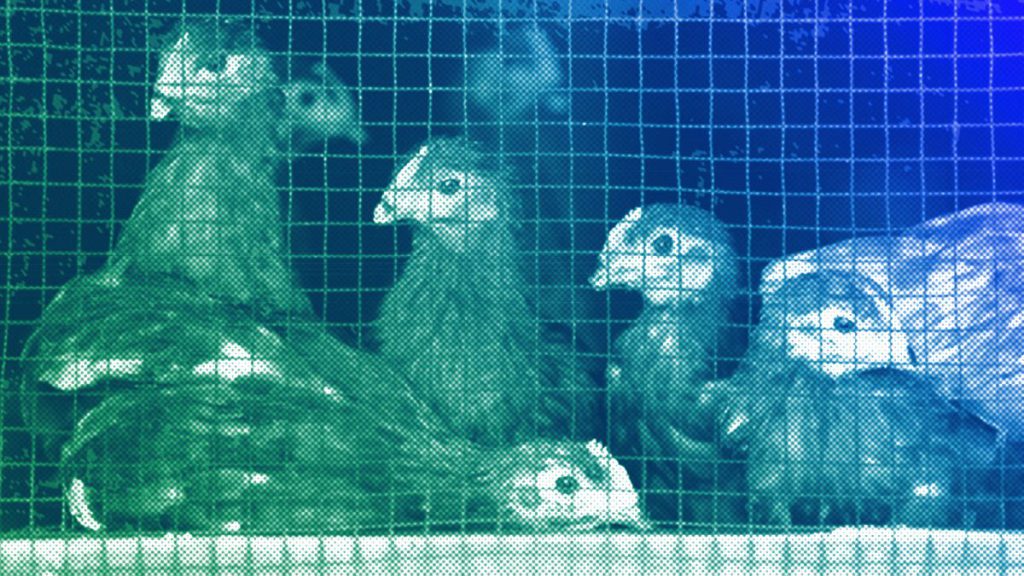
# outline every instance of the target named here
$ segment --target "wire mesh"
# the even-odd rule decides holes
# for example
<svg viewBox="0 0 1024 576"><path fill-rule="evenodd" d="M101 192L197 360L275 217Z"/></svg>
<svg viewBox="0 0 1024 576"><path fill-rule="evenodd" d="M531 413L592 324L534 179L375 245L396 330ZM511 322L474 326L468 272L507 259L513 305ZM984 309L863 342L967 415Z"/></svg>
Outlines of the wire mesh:
<svg viewBox="0 0 1024 576"><path fill-rule="evenodd" d="M1019 563L1015 533L1023 523L1019 400L1020 224L1018 183L1024 12L1012 1L786 2L360 0L245 3L152 1L9 2L0 34L3 174L2 464L0 468L0 566L11 573L158 570L411 571L415 566L467 571L609 572L649 565L660 571L1008 571ZM448 214L452 180L471 204Z"/></svg>

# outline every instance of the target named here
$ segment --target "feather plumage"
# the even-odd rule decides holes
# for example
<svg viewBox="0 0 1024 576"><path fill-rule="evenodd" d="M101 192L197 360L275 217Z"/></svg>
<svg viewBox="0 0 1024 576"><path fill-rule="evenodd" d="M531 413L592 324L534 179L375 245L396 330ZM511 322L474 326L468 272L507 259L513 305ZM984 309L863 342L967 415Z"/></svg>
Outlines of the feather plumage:
<svg viewBox="0 0 1024 576"><path fill-rule="evenodd" d="M183 121L178 141L147 177L143 194L134 208L104 269L98 273L105 283L116 284L128 277L171 274L190 279L211 295L227 301L275 310L307 311L309 302L295 290L294 276L283 260L278 193L274 184L276 121L274 88L279 84L268 55L243 21L211 19L192 20L182 27L174 44L162 53L152 112L157 117L176 110Z"/></svg>
<svg viewBox="0 0 1024 576"><path fill-rule="evenodd" d="M126 277L171 274L187 277L215 297L271 312L284 310L300 314L308 312L309 302L297 289L294 276L284 259L275 173L285 154L284 145L296 146L311 140L340 136L362 143L366 136L357 122L356 108L342 81L324 66L314 66L310 77L301 76L282 84L274 70L271 57L251 32L251 23L242 20L199 18L186 20L173 43L162 53L153 102L153 115L159 118L176 111L182 125L178 141L148 175L142 196L136 205L105 268L99 273L106 283L118 283Z"/></svg>
<svg viewBox="0 0 1024 576"><path fill-rule="evenodd" d="M573 357L573 351L543 328L527 296L515 233L516 206L508 173L498 158L464 139L436 139L425 145L402 166L375 211L375 221L382 224L409 218L417 223L414 250L403 273L383 302L378 325L381 352L409 375L419 393L461 432L485 444L498 445L538 438L590 437L595 418L595 385Z"/></svg>
<svg viewBox="0 0 1024 576"><path fill-rule="evenodd" d="M871 278L891 301L896 314L888 329L905 335L915 358L905 367L927 375L942 396L955 400L1015 440L1024 435L1024 411L1017 409L1024 394L1024 348L1019 344L1024 341L1024 248L1024 206L991 202L924 222L895 236L857 238L784 258L765 268L761 291L767 293L780 289L799 275L824 270L843 270ZM861 353L850 349L847 361L853 363Z"/></svg>
<svg viewBox="0 0 1024 576"><path fill-rule="evenodd" d="M60 436L69 432L79 410L85 410L88 395L72 397L63 393L93 388L102 382L159 382L173 378L215 354L225 343L234 342L248 350L258 351L260 340L274 337L265 331L243 334L250 322L241 309L233 311L197 290L191 283L168 276L151 278L145 283L107 286L92 276L84 276L71 281L45 310L39 325L26 343L21 356L21 406L25 420L38 434ZM89 393L102 395L106 390ZM246 328L239 330L241 320Z"/></svg>
<svg viewBox="0 0 1024 576"><path fill-rule="evenodd" d="M892 347L906 344L884 331L890 311L877 286L864 277L830 270L795 278L767 296L749 353L730 382L722 426L729 443L746 451L748 488L751 495L752 522L775 524L905 524L939 527L963 524L962 503L957 501L960 474L990 463L999 447L995 430L936 395L929 380L887 366ZM844 366L842 351L857 346L879 353L853 366Z"/></svg>
<svg viewBox="0 0 1024 576"><path fill-rule="evenodd" d="M152 275L175 275L189 279L210 295L231 302L267 311L290 310L299 313L307 312L309 304L304 294L297 290L294 275L284 260L281 233L277 225L280 215L278 195L270 166L257 162L239 144L219 135L193 135L179 142L149 175L144 193L126 224L106 267L98 273L105 283L116 284L129 277L143 280Z"/></svg>
<svg viewBox="0 0 1024 576"><path fill-rule="evenodd" d="M478 446L453 433L408 387L403 378L374 356L344 346L321 331L297 329L280 340L272 369L233 379L193 370L171 386L136 388L109 397L79 420L73 439L64 447L62 464L69 503L81 525L93 529L130 528L262 532L381 532L484 528L506 530L586 529L603 523L645 527L628 475L599 444L540 441L496 450Z"/></svg>
<svg viewBox="0 0 1024 576"><path fill-rule="evenodd" d="M708 212L689 206L657 204L631 210L610 232L590 284L598 290L617 285L643 293L645 304L640 316L616 339L608 376L612 447L619 455L639 458L634 467L636 478L644 478L643 488L649 490L648 509L653 518L703 523L742 521L742 507L737 495L742 472L717 449L711 380L717 377L716 364L733 352L727 343L729 309L737 290L738 261L725 228Z"/></svg>

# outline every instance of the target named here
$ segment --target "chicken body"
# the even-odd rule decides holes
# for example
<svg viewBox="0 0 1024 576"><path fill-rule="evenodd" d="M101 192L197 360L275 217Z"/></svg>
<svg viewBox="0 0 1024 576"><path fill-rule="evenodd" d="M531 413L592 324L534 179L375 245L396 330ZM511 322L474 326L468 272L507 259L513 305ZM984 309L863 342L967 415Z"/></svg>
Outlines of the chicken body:
<svg viewBox="0 0 1024 576"><path fill-rule="evenodd" d="M212 296L268 314L281 313L308 314L309 302L297 288L294 275L286 263L280 228L280 203L275 181L276 169L288 146L299 146L312 140L341 136L358 143L366 138L357 122L355 106L343 83L325 66L314 67L313 75L282 83L273 69L271 58L251 33L250 25L243 21L203 18L186 21L176 41L162 54L151 114L157 119L176 111L182 124L179 140L147 177L144 192L125 227L101 277L113 285L127 278L169 273L190 279Z"/></svg>
<svg viewBox="0 0 1024 576"><path fill-rule="evenodd" d="M1024 369L1024 266L1024 206L1004 203L988 203L930 220L890 237L861 237L780 259L765 269L761 290L763 294L779 290L802 275L824 270L838 270L862 275L880 285L883 297L891 299L895 314L885 329L902 334L908 342L914 358L903 367L926 375L941 396L953 400L991 424L1015 442L1024 437ZM857 362L864 350L845 350L845 362Z"/></svg>
<svg viewBox="0 0 1024 576"><path fill-rule="evenodd" d="M712 381L717 362L729 354L724 337L731 302L737 292L737 259L724 226L709 213L692 206L657 204L631 210L610 232L590 283L596 290L619 286L642 293L645 305L639 317L614 342L614 356L608 370L611 447L620 455L638 459L628 464L647 490L648 511L656 519L701 523L741 522L743 509L738 494L713 494L739 491L743 473L717 449Z"/></svg>
<svg viewBox="0 0 1024 576"><path fill-rule="evenodd" d="M532 307L520 267L518 243L514 234L516 206L509 176L499 160L465 139L436 139L422 146L399 170L374 211L374 221L381 224L410 219L415 223L415 247L402 275L383 302L378 325L381 352L409 375L417 391L465 436L488 445L504 445L540 438L593 437L596 387L574 358L572 349L543 328Z"/></svg>
<svg viewBox="0 0 1024 576"><path fill-rule="evenodd" d="M900 334L886 331L892 310L878 286L862 276L826 271L799 277L766 297L750 351L732 380L731 398L725 403L723 427L727 443L746 452L748 489L751 495L751 521L764 524L906 524L931 527L962 526L966 521L956 492L966 471L979 469L995 457L998 446L996 431L938 396L927 379L891 367L907 360L906 342ZM846 361L850 349L860 350L857 363Z"/></svg>
<svg viewBox="0 0 1024 576"><path fill-rule="evenodd" d="M62 467L68 502L79 524L91 530L143 529L293 533L356 533L482 529L520 531L578 530L606 524L643 528L647 525L626 472L600 444L540 441L498 449L483 448L454 435L406 385L404 380L377 357L345 347L320 331L299 329L276 341L277 349L249 359L260 370L246 370L246 363L217 356L190 369L171 386L138 388L108 397L78 422L73 439L63 449Z"/></svg>

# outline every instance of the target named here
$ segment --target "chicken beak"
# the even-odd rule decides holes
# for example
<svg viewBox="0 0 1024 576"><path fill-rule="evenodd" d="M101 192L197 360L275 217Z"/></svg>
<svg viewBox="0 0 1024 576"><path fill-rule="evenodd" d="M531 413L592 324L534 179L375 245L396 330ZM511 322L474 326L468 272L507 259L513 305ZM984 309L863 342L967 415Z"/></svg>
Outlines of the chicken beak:
<svg viewBox="0 0 1024 576"><path fill-rule="evenodd" d="M392 224L397 220L395 207L392 201L392 195L389 189L383 196L374 209L373 218L374 223L379 224Z"/></svg>
<svg viewBox="0 0 1024 576"><path fill-rule="evenodd" d="M639 284L642 279L642 272L630 262L631 258L621 258L609 257L603 254L600 258L601 264L589 280L590 285L597 290L604 290L616 285L634 286Z"/></svg>
<svg viewBox="0 0 1024 576"><path fill-rule="evenodd" d="M609 284L609 273L602 257L602 261L598 268L589 279L588 281L591 287L596 290L604 290L608 288Z"/></svg>
<svg viewBox="0 0 1024 576"><path fill-rule="evenodd" d="M162 120L168 116L171 111L171 108L165 100L161 97L154 97L151 102L150 118L154 120Z"/></svg>

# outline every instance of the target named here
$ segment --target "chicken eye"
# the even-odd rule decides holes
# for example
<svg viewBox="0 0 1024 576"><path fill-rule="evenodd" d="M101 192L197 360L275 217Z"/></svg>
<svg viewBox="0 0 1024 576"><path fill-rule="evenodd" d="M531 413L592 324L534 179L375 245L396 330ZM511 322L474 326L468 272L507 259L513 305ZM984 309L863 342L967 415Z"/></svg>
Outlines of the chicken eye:
<svg viewBox="0 0 1024 576"><path fill-rule="evenodd" d="M855 331L856 327L856 323L852 319L842 316L837 316L833 322L833 327L839 332L845 334Z"/></svg>
<svg viewBox="0 0 1024 576"><path fill-rule="evenodd" d="M450 178L441 182L437 189L445 196L450 196L454 194L459 190L461 183L457 178Z"/></svg>
<svg viewBox="0 0 1024 576"><path fill-rule="evenodd" d="M566 475L560 477L556 480L555 487L558 492L568 495L575 493L579 488L579 482L575 477Z"/></svg>
<svg viewBox="0 0 1024 576"><path fill-rule="evenodd" d="M673 250L673 238L667 234L663 234L656 238L652 243L652 248L657 255L667 255Z"/></svg>

